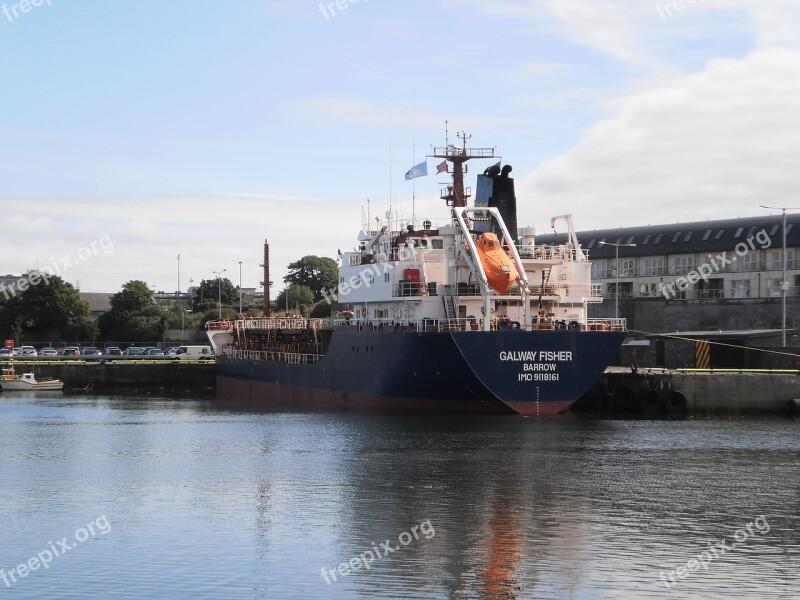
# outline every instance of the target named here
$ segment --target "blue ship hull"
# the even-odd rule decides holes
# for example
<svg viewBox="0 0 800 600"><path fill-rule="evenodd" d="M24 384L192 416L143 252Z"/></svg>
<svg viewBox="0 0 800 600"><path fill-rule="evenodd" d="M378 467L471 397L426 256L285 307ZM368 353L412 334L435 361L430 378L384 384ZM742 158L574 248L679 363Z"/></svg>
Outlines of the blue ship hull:
<svg viewBox="0 0 800 600"><path fill-rule="evenodd" d="M600 378L606 367L614 358L625 336L625 332L563 330L526 332L521 330L436 332L358 331L354 326L344 326L334 330L325 357L313 364L292 364L220 357L217 361L218 392L221 398L248 403L265 408L294 409L315 408L429 412L481 412L543 415L559 413L567 409Z"/></svg>

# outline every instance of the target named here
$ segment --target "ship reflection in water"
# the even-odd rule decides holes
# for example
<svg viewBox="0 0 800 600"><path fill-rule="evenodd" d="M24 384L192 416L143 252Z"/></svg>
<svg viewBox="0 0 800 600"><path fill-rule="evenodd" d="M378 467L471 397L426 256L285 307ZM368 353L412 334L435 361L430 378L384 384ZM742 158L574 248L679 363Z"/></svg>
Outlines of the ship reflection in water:
<svg viewBox="0 0 800 600"><path fill-rule="evenodd" d="M5 573L93 519L105 514L111 526L108 534L87 540L48 565L1 586L19 598L504 598L632 598L691 597L794 598L799 596L800 536L797 532L800 483L800 435L797 421L770 419L679 421L605 421L563 417L540 419L516 417L434 416L425 417L354 414L261 414L221 409L217 401L173 401L159 398L31 397L3 393L0 424L0 516L4 525L0 564ZM740 529L748 539L696 570L691 561L714 544L733 544ZM770 529L742 529L762 514Z"/></svg>

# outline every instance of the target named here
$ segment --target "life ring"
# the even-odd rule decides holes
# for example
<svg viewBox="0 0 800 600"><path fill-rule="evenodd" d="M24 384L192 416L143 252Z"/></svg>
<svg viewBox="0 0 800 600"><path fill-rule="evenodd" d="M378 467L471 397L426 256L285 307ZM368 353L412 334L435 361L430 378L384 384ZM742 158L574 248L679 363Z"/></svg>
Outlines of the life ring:
<svg viewBox="0 0 800 600"><path fill-rule="evenodd" d="M574 321L570 321L568 327L571 330L577 330L580 328L580 324L576 321L572 320Z"/></svg>

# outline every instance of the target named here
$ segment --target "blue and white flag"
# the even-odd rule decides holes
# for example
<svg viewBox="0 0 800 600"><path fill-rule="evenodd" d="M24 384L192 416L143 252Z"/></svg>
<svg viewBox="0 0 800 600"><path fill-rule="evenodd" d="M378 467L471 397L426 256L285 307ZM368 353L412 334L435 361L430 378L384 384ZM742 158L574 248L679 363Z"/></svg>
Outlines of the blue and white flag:
<svg viewBox="0 0 800 600"><path fill-rule="evenodd" d="M405 175L405 179L408 180L423 176L427 176L427 162L423 161L410 169Z"/></svg>

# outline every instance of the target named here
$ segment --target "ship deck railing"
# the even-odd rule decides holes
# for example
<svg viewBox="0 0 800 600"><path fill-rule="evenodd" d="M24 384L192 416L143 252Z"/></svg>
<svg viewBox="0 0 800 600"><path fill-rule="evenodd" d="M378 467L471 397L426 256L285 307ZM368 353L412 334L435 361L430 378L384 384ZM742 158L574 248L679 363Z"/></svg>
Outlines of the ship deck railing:
<svg viewBox="0 0 800 600"><path fill-rule="evenodd" d="M239 360L254 360L266 362L275 362L289 364L313 364L322 359L325 355L287 352L257 351L248 350L224 349L221 355L226 358L231 358Z"/></svg>
<svg viewBox="0 0 800 600"><path fill-rule="evenodd" d="M286 317L284 318L273 318L251 319L238 320L234 322L234 328L239 331L246 330L285 330L322 329L324 320L316 318L309 319L293 317Z"/></svg>
<svg viewBox="0 0 800 600"><path fill-rule="evenodd" d="M372 332L440 332L463 331L482 331L481 321L473 316L465 318L449 318L412 320L380 319L334 318L327 322L335 327L344 326L353 328L357 331ZM584 322L561 320L546 315L541 317L537 315L533 318L532 330L551 330L574 329L582 331L627 331L626 318L594 318L588 319ZM493 318L490 330L518 330L524 327L521 322L502 318Z"/></svg>

